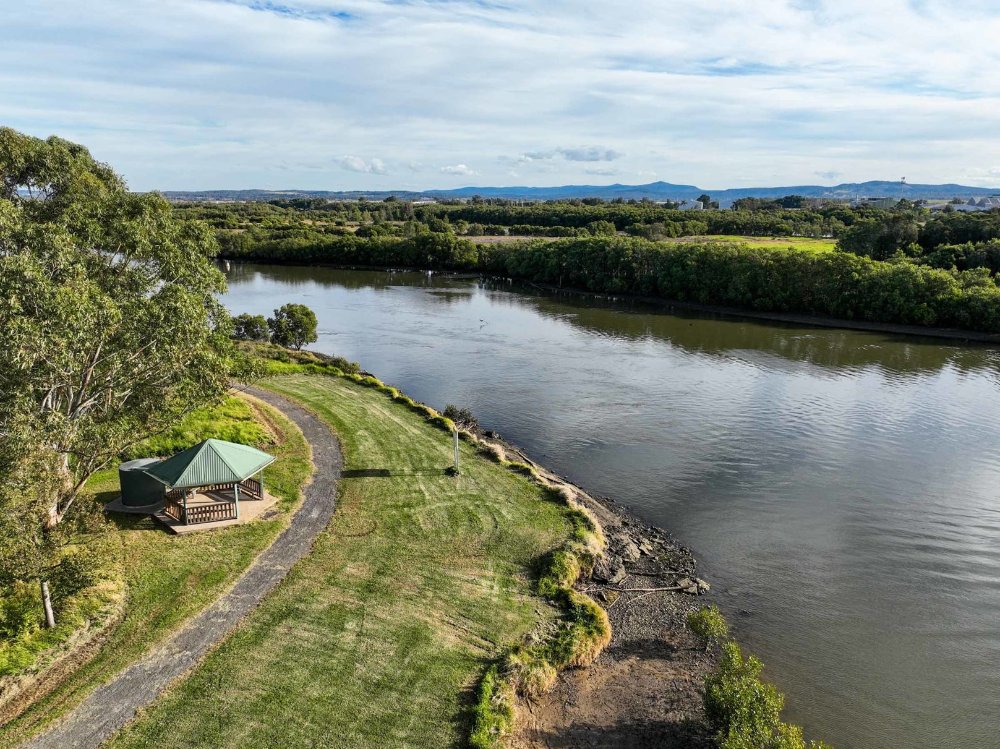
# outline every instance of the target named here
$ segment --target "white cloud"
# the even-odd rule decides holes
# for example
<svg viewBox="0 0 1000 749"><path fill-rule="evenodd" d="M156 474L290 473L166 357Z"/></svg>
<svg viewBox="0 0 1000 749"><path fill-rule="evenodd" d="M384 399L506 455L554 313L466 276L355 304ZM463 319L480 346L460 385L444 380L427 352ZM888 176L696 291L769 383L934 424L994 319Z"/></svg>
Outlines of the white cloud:
<svg viewBox="0 0 1000 749"><path fill-rule="evenodd" d="M441 167L440 171L445 174L460 176L474 176L479 174L465 164L459 164L455 165Z"/></svg>
<svg viewBox="0 0 1000 749"><path fill-rule="evenodd" d="M348 155L341 158L339 162L340 166L346 170L361 173L384 175L388 173L384 162L378 158L373 158L369 161L357 156Z"/></svg>
<svg viewBox="0 0 1000 749"><path fill-rule="evenodd" d="M977 185L1000 182L983 164L1000 164L1000 65L995 40L1000 37L1000 4L978 0L956 4L945 0L761 0L753 4L718 0L681 4L642 0L624 4L593 0L400 2L392 0L182 0L139 3L140 11L125 14L116 0L88 0L85 14L75 0L8 3L0 30L0 97L6 124L42 136L55 133L84 143L141 189L251 187L348 189L387 186L387 164L426 179L428 189L466 175L413 164L477 165L482 183L506 183L515 167L529 184L571 182L611 162L621 175L653 170L668 180L710 187L813 182L834 171L842 182L907 175L912 182L978 180ZM509 85L489 85L500 70Z"/></svg>

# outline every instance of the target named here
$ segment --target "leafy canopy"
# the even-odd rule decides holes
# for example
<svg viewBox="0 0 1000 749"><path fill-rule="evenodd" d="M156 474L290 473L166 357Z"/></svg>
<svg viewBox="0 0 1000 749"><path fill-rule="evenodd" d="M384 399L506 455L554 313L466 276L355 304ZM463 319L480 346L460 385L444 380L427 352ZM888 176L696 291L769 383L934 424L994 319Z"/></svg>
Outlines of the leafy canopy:
<svg viewBox="0 0 1000 749"><path fill-rule="evenodd" d="M317 340L317 319L315 313L306 305L289 303L273 311L275 315L266 321L271 331L271 341L279 345L298 350L307 344Z"/></svg>
<svg viewBox="0 0 1000 749"><path fill-rule="evenodd" d="M229 317L215 297L225 288L224 278L209 259L217 246L210 232L200 223L179 221L160 195L132 193L109 167L94 160L85 148L56 137L40 140L6 128L0 130L0 453L13 460L0 466L0 492L4 492L4 473L18 470L21 477L59 474L56 488L27 479L17 482L18 496L0 495L4 508L18 502L26 516L38 513L29 496L48 503L56 521L69 509L87 478L130 445L165 427L188 411L220 396L226 389L232 364Z"/></svg>

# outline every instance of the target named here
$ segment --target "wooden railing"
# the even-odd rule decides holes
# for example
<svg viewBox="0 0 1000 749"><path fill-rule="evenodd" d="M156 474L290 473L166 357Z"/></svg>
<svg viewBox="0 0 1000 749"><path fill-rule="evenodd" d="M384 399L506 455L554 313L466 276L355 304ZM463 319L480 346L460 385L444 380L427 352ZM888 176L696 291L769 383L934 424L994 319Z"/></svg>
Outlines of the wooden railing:
<svg viewBox="0 0 1000 749"><path fill-rule="evenodd" d="M263 498L263 492L261 482L256 479L250 478L240 483L240 493L241 499L246 494L250 498L259 500Z"/></svg>
<svg viewBox="0 0 1000 749"><path fill-rule="evenodd" d="M209 504L190 505L186 511L186 524L192 524L234 519L238 517L235 503L223 501ZM164 513L180 522L185 522L184 491L178 489L165 493ZM263 488L259 480L251 478L239 483L240 499L253 500L263 500ZM216 484L197 488L200 493L206 494L210 492L232 491L235 484Z"/></svg>
<svg viewBox="0 0 1000 749"><path fill-rule="evenodd" d="M186 513L188 524L194 524L237 519L236 508L236 503L224 502L209 504L201 504L188 507Z"/></svg>
<svg viewBox="0 0 1000 749"><path fill-rule="evenodd" d="M165 514L178 521L183 521L184 517L183 498L183 492L175 490L169 492L165 495L164 510Z"/></svg>

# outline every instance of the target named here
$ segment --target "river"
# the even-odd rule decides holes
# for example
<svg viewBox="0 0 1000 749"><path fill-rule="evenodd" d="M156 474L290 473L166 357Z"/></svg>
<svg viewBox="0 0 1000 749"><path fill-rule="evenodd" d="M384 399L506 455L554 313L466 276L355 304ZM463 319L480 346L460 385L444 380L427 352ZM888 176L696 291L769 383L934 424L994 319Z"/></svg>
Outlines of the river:
<svg viewBox="0 0 1000 749"><path fill-rule="evenodd" d="M320 333L315 349L356 360L381 379L440 409L450 402L472 409L482 424L525 448L534 458L596 493L621 501L693 549L739 639L766 663L766 675L788 695L785 717L840 749L1000 748L1000 350L941 341L701 315L675 315L638 303L602 301L440 276L243 264L233 267L225 303L233 311L266 314L285 302L302 302L317 311Z"/></svg>

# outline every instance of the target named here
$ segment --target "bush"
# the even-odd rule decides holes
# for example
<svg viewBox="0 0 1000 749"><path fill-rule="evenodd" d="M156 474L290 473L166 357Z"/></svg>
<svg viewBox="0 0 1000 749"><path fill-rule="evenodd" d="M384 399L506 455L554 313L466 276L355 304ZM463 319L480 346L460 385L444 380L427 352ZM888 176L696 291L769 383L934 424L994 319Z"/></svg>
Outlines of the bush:
<svg viewBox="0 0 1000 749"><path fill-rule="evenodd" d="M478 428L478 421L469 409L465 408L460 408L452 404L448 404L442 414L457 424L460 429L467 430L473 430Z"/></svg>
<svg viewBox="0 0 1000 749"><path fill-rule="evenodd" d="M744 658L738 645L732 641L723 645L722 658L718 667L706 680L704 702L706 719L717 738L719 749L825 749L823 742L805 742L800 728L781 721L780 714L785 699L774 686L761 680L762 663L754 655Z"/></svg>
<svg viewBox="0 0 1000 749"><path fill-rule="evenodd" d="M559 593L561 589L571 587L580 576L581 566L576 556L567 550L557 549L543 557L540 573L537 585L538 593L546 598L555 598Z"/></svg>
<svg viewBox="0 0 1000 749"><path fill-rule="evenodd" d="M25 635L29 635L40 628L41 622L40 614L41 608L41 599L36 585L22 582L18 582L0 592L0 641L12 641L20 638Z"/></svg>
<svg viewBox="0 0 1000 749"><path fill-rule="evenodd" d="M698 611L689 613L687 617L688 626L705 644L707 650L723 641L728 635L728 625L718 607L713 604L702 608Z"/></svg>

